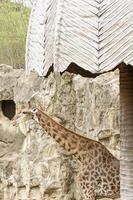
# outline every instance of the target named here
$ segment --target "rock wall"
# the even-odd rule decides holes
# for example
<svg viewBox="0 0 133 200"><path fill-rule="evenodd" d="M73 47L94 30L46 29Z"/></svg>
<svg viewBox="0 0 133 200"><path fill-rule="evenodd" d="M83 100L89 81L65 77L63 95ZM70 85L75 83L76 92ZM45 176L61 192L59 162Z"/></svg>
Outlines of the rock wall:
<svg viewBox="0 0 133 200"><path fill-rule="evenodd" d="M14 100L17 110L21 107L29 100L33 106L41 107L47 111L51 116L56 118L62 125L76 132L94 139L99 140L117 157L119 158L119 87L118 82L119 72L117 71L101 75L95 79L82 77L79 75L70 74L66 72L62 76L51 74L48 78L40 77L36 74L32 73L26 76L23 70L17 69L13 69L9 66L0 65L0 101L1 105L0 116L0 190L0 199L5 200L18 200L43 200L83 200L81 188L76 180L76 176L79 165L76 161L71 159L71 157L66 155L53 139L43 132L40 126L32 119L27 120L20 123L18 128L12 126L12 121L5 116L2 109L2 100Z"/></svg>

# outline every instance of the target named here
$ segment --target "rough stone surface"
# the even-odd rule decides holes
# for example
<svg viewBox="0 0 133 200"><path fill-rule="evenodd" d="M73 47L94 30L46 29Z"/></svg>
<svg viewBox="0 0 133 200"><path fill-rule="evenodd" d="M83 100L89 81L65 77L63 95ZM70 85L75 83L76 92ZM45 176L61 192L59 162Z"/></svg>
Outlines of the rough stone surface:
<svg viewBox="0 0 133 200"><path fill-rule="evenodd" d="M33 106L41 107L47 111L52 116L57 118L60 123L76 132L101 141L113 154L119 158L119 81L118 79L119 75L117 71L101 75L94 79L90 78L86 78L76 75L65 73L62 76L51 74L48 78L40 77L36 74L32 73L26 76L22 70L15 70L8 66L0 67L0 100L15 99L17 109L21 107L24 103L30 101ZM0 114L0 185L0 199L5 200L19 200L40 200L44 199L49 200L83 200L81 188L76 180L76 175L79 165L76 161L65 155L61 148L57 145L55 141L42 131L41 127L32 119L20 123L18 128L13 127L11 121L4 116L1 109Z"/></svg>

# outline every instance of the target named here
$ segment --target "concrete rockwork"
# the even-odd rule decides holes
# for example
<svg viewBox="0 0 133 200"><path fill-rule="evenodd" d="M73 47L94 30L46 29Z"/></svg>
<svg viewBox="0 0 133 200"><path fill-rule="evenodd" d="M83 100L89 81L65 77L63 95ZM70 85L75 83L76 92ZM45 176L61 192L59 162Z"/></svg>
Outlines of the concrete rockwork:
<svg viewBox="0 0 133 200"><path fill-rule="evenodd" d="M118 71L108 73L101 75L94 79L81 77L80 75L75 75L65 72L62 76L51 74L48 78L40 77L36 74L32 73L26 76L24 71L21 69L13 69L9 66L0 65L0 99L1 105L3 100L14 100L17 110L27 102L30 101L33 106L41 107L48 112L51 116L56 118L62 125L76 132L101 141L113 154L119 158L119 88ZM6 117L0 108L0 182L1 186L0 193L0 199L5 200L18 200L44 200L83 200L82 192L78 183L76 180L76 175L79 165L77 162L66 155L53 139L43 132L40 126L32 118L19 124L19 127L13 127L11 120Z"/></svg>

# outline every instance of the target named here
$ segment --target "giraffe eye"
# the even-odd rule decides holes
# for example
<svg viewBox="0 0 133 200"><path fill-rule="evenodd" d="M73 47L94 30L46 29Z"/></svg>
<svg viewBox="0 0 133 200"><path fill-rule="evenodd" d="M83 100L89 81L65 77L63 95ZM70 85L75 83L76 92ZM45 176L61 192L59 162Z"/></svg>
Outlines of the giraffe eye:
<svg viewBox="0 0 133 200"><path fill-rule="evenodd" d="M24 114L27 114L26 111L21 112Z"/></svg>
<svg viewBox="0 0 133 200"><path fill-rule="evenodd" d="M33 113L34 113L38 110L35 108L32 109Z"/></svg>

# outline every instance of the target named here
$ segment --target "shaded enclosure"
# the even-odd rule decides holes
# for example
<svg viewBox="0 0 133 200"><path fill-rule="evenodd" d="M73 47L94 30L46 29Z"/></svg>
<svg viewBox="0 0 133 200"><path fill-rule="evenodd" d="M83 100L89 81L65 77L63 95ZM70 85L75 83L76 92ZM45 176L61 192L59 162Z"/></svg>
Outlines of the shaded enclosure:
<svg viewBox="0 0 133 200"><path fill-rule="evenodd" d="M39 127L32 119L19 124L21 135L24 135L25 139L21 141L19 148L14 145L15 139L11 140L9 136L3 139L5 132L10 133L8 127L10 124L13 135L14 130L10 122L15 113L16 108L29 100L36 106L40 106L50 112L57 116L64 126L89 137L100 141L109 148L113 154L119 157L119 95L118 72L113 72L96 77L98 75L115 69L120 63L124 62L124 68L120 67L121 122L121 146L122 150L121 159L121 188L122 200L133 200L132 181L132 150L132 89L132 71L129 65L133 65L133 50L132 30L133 5L132 0L123 1L119 0L102 1L90 0L86 1L82 0L62 1L49 1L37 0L32 10L28 28L27 43L26 38L27 27L30 10L22 5L9 2L0 2L0 23L1 27L0 38L0 61L13 66L16 70L4 66L4 71L1 67L2 80L1 82L5 87L1 91L1 95L0 99L2 104L1 109L0 123L1 127L1 158L1 182L2 186L1 193L4 199L10 199L13 195L20 199L33 197L32 193L36 194L35 187L38 192L37 198L69 200L73 199L82 200L82 193L78 186L74 187L77 182L75 178L76 168L70 160L58 152L58 148L54 142L43 135ZM24 67L25 43L26 45L26 71L31 72L29 76L25 75L24 71L15 77L19 68ZM12 161L7 165L3 165L4 158L7 162ZM38 77L36 73L31 73L33 69L42 77ZM17 151L22 147L22 153ZM8 143L10 147L6 152ZM95 80L87 77L95 77ZM7 83L3 82L7 77ZM19 176L19 183L16 181Z"/></svg>

